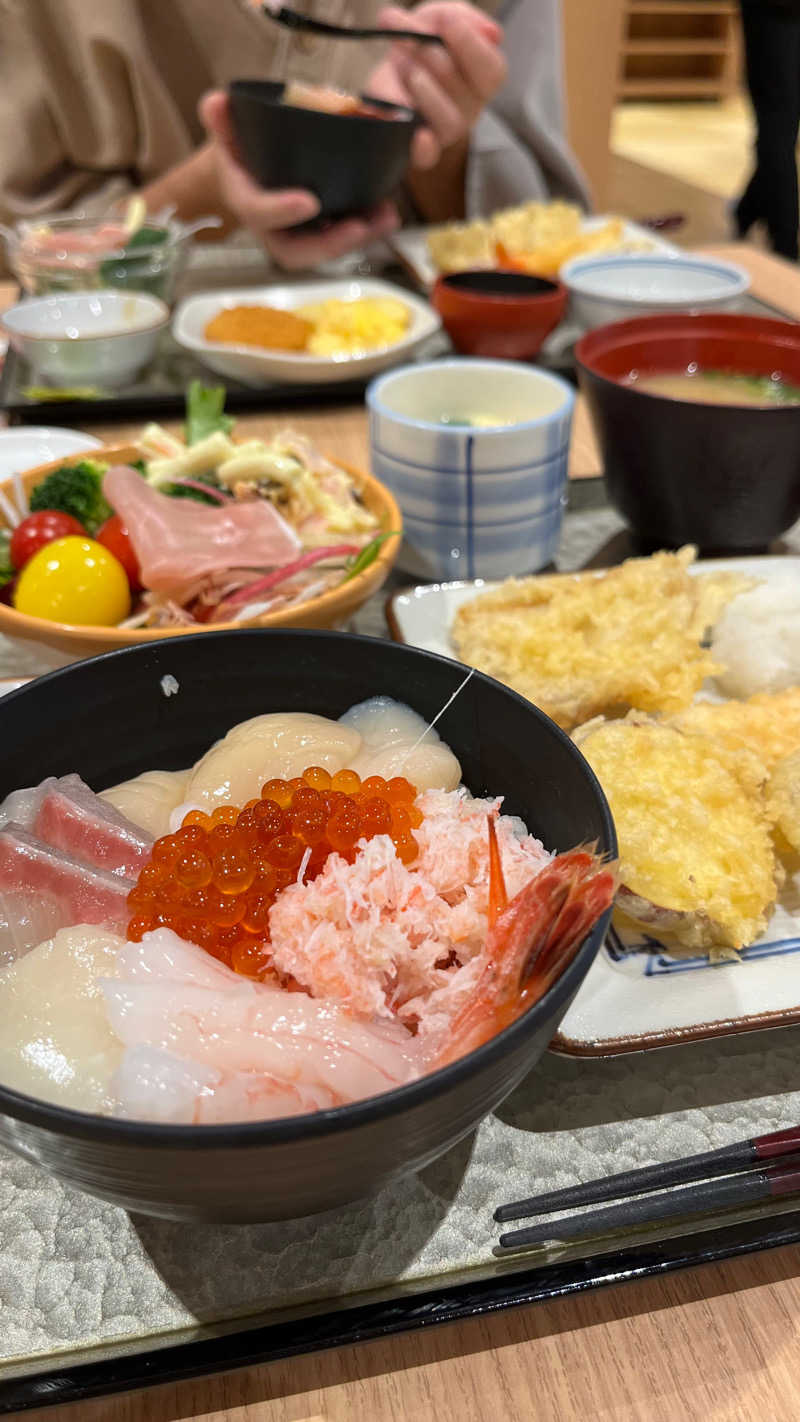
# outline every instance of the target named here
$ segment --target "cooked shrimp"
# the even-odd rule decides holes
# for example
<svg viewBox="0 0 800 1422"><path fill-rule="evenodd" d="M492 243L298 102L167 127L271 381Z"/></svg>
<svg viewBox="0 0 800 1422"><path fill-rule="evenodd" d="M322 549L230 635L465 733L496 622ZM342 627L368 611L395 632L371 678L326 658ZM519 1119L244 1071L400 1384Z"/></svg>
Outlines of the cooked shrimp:
<svg viewBox="0 0 800 1422"><path fill-rule="evenodd" d="M617 886L615 867L588 849L579 848L557 855L509 902L507 897L494 820L488 816L490 880L489 924L483 968L457 1014L453 1017L445 1041L432 1065L439 1068L469 1053L507 1027L543 996L577 951L595 922L611 906Z"/></svg>

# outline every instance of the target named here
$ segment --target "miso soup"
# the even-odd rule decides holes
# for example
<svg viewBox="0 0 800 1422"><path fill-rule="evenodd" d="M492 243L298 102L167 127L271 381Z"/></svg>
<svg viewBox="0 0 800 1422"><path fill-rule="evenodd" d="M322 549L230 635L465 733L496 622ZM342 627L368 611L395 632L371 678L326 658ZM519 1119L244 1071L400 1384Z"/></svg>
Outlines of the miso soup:
<svg viewBox="0 0 800 1422"><path fill-rule="evenodd" d="M783 380L780 376L749 375L739 372L727 372L723 370L701 370L685 369L681 371L643 374L633 373L626 378L626 382L645 392L685 401L710 404L765 407L800 404L800 387Z"/></svg>

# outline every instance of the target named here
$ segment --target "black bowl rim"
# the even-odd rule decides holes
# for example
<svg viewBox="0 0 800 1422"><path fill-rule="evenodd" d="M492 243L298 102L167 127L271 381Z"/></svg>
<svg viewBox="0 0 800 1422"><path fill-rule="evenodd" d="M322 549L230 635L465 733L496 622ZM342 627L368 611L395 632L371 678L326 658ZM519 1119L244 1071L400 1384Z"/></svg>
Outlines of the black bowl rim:
<svg viewBox="0 0 800 1422"><path fill-rule="evenodd" d="M367 93L357 95L361 101L386 110L395 117L383 119L377 115L355 114L339 114L323 110L303 107L299 105L284 105L281 98L286 87L285 82L254 78L231 80L228 86L229 94L248 98L267 107L290 110L294 108L299 112L316 115L319 119L334 120L337 124L360 125L377 123L414 127L422 121L417 111L407 106L378 98ZM254 85L263 85L281 91L274 93L252 91Z"/></svg>
<svg viewBox="0 0 800 1422"><path fill-rule="evenodd" d="M704 333L723 337L733 323L756 323L766 337L772 329L776 337L776 351L783 345L791 344L796 350L800 345L800 323L748 313L709 312L705 313L676 312L646 315L606 324L585 332L575 346L574 355L577 369L604 385L633 392L639 400L644 399L664 407L674 408L721 409L737 418L743 413L750 414L756 412L796 416L800 408L800 404L772 405L760 405L727 403L723 406L711 401L683 401L678 398L640 389L633 383L626 384L623 379L610 376L599 370L586 358L584 348L589 341L603 333L616 333L634 338L643 326L655 321L665 323L662 330L666 336L673 330L677 333L687 322L696 327L699 335L701 326L712 327ZM777 339L783 332L794 332L795 340L781 342ZM732 373L748 374L743 370Z"/></svg>
<svg viewBox="0 0 800 1422"><path fill-rule="evenodd" d="M573 990L573 981L584 959L602 944L611 916L611 908L603 914L558 979L521 1017L480 1047L453 1062L400 1087L339 1107L276 1120L198 1125L152 1123L104 1116L48 1103L0 1085L0 1113L55 1133L111 1145L136 1145L194 1150L212 1148L250 1147L259 1148L345 1132L401 1112L445 1093L483 1066L489 1067L526 1036L530 1015L543 1016ZM316 638L355 641L366 647L385 646L463 671L463 664L445 656L385 639L321 629L242 629L183 638L180 645L201 644L207 651L214 640L278 638ZM592 768L570 737L534 704L497 680L475 669L474 677L498 688L534 715L578 759L598 801L611 856L618 852L616 833L607 799ZM58 680L83 665L101 663L175 647L170 638L158 642L118 649L56 670L35 680L35 686L52 687L57 692ZM2 698L7 703L29 694L33 682Z"/></svg>
<svg viewBox="0 0 800 1422"><path fill-rule="evenodd" d="M502 268L471 268L456 272L444 273L438 279L437 284L450 290L457 291L465 290L466 294L479 301L488 303L517 301L521 303L530 304L562 293L566 296L566 289L560 280L537 276L532 273L515 272ZM473 290L458 284L471 277L484 277L488 275L510 280L536 282L549 289L526 293L520 292L504 295L500 292L492 293Z"/></svg>

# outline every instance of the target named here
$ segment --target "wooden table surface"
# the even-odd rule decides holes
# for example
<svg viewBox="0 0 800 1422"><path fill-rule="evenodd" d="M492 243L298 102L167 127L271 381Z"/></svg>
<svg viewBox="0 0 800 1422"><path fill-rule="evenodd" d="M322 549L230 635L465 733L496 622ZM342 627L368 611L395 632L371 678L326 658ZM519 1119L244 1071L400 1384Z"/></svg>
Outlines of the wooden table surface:
<svg viewBox="0 0 800 1422"><path fill-rule="evenodd" d="M413 1422L563 1422L590 1417L602 1422L792 1422L800 1418L800 1255L792 1247L678 1273L382 1341L94 1402L18 1414L29 1422ZM800 320L800 270L747 246L726 245L716 251L749 267L754 293ZM363 411L352 409L303 413L303 427L347 461L364 464L366 447ZM599 472L591 434L582 416L573 442L572 472L579 477ZM279 416L247 415L240 421L249 431L265 431L283 423ZM93 426L100 435L119 442L138 429L137 425Z"/></svg>

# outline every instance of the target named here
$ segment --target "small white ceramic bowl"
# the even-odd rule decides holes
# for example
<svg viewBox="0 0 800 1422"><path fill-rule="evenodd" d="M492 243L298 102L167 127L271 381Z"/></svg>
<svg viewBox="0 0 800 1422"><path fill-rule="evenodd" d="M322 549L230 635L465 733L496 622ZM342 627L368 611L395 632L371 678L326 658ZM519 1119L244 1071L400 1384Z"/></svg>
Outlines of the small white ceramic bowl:
<svg viewBox="0 0 800 1422"><path fill-rule="evenodd" d="M100 290L27 299L5 311L1 323L14 349L19 352L39 378L57 386L97 385L103 387L118 387L132 380L153 357L160 334L169 322L169 309L163 301L146 293Z"/></svg>
<svg viewBox="0 0 800 1422"><path fill-rule="evenodd" d="M584 330L639 316L684 311L700 312L736 310L750 284L749 276L742 268L724 261L692 255L627 254L576 258L561 269L560 277L570 293L569 317Z"/></svg>
<svg viewBox="0 0 800 1422"><path fill-rule="evenodd" d="M176 341L214 372L257 388L275 382L325 384L365 378L407 359L440 329L440 319L427 301L388 282L370 278L332 278L196 294L178 305L172 329ZM409 326L400 341L356 355L322 356L210 341L204 336L207 323L222 310L243 305L262 305L284 310L333 299L348 301L389 296L404 303L409 311Z"/></svg>
<svg viewBox="0 0 800 1422"><path fill-rule="evenodd" d="M427 579L498 578L536 571L552 561L560 538L566 494L568 452L575 391L557 376L521 363L483 359L461 359L408 366L374 380L367 390L372 470L392 490L403 512L405 541L397 562L407 570ZM496 423L476 426L456 423L461 419L493 419Z"/></svg>

